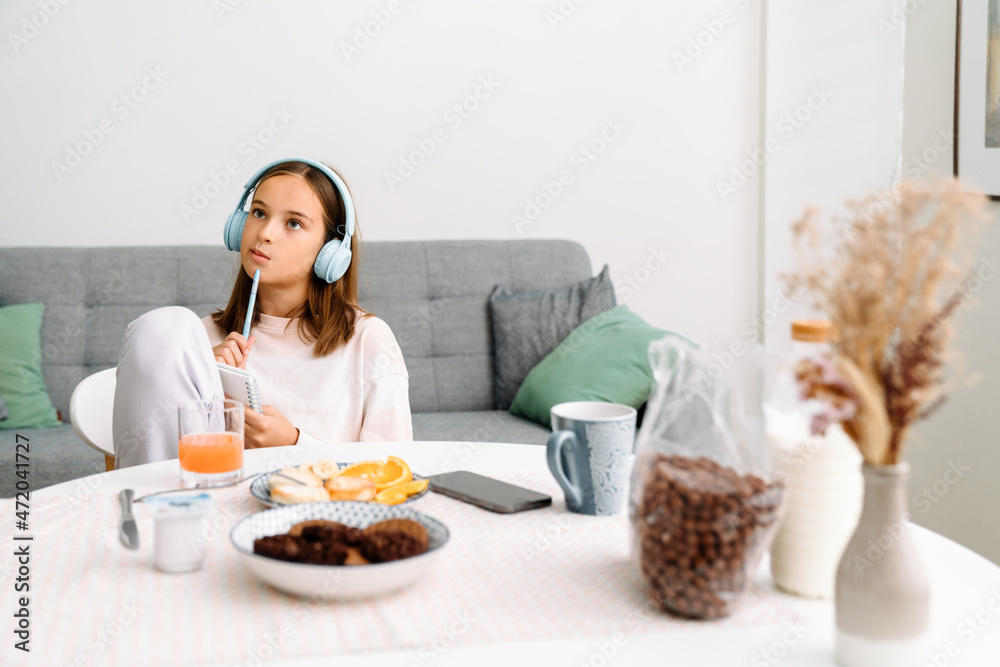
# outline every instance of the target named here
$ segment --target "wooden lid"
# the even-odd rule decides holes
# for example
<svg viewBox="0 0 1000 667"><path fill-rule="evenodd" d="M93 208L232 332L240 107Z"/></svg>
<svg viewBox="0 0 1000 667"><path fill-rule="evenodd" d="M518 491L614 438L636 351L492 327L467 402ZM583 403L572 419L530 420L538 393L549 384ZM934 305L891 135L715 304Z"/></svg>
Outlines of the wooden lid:
<svg viewBox="0 0 1000 667"><path fill-rule="evenodd" d="M824 320L794 320L792 323L792 336L793 340L807 342L829 342L833 337L833 328L831 322Z"/></svg>

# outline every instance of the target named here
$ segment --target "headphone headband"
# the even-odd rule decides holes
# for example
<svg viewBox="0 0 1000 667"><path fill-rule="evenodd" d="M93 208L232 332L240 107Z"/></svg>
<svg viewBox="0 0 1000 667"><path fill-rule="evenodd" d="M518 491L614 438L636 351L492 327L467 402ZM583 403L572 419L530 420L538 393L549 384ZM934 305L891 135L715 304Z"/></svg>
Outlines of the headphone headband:
<svg viewBox="0 0 1000 667"><path fill-rule="evenodd" d="M287 158L274 161L264 166L252 175L245 185L243 194L238 205L237 210L243 209L251 192L256 186L261 178L272 168L278 165L291 162L301 162L317 168L325 174L339 192L343 201L345 210L345 228L346 232L344 241L349 245L355 229L355 213L353 200L346 185L339 175L323 163L306 158Z"/></svg>

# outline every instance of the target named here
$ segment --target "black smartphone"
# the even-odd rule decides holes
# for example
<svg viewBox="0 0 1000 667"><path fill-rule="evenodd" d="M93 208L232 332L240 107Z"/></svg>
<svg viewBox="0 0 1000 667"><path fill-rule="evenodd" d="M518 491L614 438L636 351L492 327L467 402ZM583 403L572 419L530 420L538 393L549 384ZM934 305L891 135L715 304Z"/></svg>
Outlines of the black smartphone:
<svg viewBox="0 0 1000 667"><path fill-rule="evenodd" d="M551 505L552 500L551 496L522 487L468 471L453 471L429 476L429 486L432 491L500 513L511 513L543 507Z"/></svg>

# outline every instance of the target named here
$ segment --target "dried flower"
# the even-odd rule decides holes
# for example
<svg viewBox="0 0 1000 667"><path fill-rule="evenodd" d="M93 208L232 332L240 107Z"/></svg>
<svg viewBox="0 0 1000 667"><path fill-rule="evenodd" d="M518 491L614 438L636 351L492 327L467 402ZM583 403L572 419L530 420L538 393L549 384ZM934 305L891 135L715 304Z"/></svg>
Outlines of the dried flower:
<svg viewBox="0 0 1000 667"><path fill-rule="evenodd" d="M860 407L858 399L850 384L841 376L832 360L821 358L806 358L799 361L795 370L795 377L800 389L800 400L817 399L826 409L822 412L814 415L811 425L811 430L814 435L823 434L830 425L848 421L856 415Z"/></svg>
<svg viewBox="0 0 1000 667"><path fill-rule="evenodd" d="M888 207L874 194L860 202L847 202L854 213L840 222L845 233L835 243L827 238L812 209L793 225L797 272L784 278L791 291L806 291L812 298L813 306L830 318L838 337L832 342L833 364L802 367L801 380L806 392L823 400L829 410L813 426L822 430L827 422L838 421L857 444L867 463L878 465L900 462L902 445L910 425L938 407L944 399L943 366L949 357L948 344L952 334L949 317L968 295L960 278L969 261L969 253L958 248L963 237L985 219L985 196L969 192L955 178L932 183L901 183Z"/></svg>

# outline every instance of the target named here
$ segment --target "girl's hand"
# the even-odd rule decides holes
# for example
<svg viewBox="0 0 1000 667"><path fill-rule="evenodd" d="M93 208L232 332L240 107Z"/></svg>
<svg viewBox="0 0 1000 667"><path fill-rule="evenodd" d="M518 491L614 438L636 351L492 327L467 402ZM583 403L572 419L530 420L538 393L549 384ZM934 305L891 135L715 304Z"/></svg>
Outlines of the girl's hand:
<svg viewBox="0 0 1000 667"><path fill-rule="evenodd" d="M222 363L242 369L246 369L247 357L255 340L255 336L250 336L249 340L245 338L239 332L231 332L223 342L213 348L213 353L216 361Z"/></svg>
<svg viewBox="0 0 1000 667"><path fill-rule="evenodd" d="M263 415L249 408L245 409L245 448L249 449L267 447L296 445L299 435L299 429L295 427L272 405L262 405Z"/></svg>

